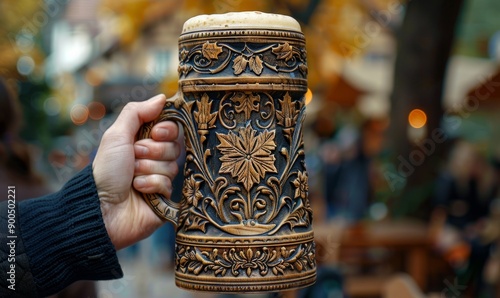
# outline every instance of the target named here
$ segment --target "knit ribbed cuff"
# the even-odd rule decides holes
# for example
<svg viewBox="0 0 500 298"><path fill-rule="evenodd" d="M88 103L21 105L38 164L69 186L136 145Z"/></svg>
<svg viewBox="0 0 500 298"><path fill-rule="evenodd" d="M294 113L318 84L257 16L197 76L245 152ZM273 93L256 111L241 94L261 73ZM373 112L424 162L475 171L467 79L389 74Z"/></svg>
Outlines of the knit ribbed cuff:
<svg viewBox="0 0 500 298"><path fill-rule="evenodd" d="M107 233L102 217L98 195L92 173L92 169L89 165L65 184L59 192L37 199L19 202L20 222L21 230L29 260L31 265L31 269L39 294L45 296L58 292L76 280L104 280L120 278L123 274L117 258L116 251Z"/></svg>

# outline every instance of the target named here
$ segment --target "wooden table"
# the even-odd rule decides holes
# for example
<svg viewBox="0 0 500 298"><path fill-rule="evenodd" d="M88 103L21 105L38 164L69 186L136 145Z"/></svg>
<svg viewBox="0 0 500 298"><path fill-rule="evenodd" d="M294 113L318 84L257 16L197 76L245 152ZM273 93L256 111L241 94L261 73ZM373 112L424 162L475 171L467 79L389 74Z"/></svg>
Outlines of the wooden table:
<svg viewBox="0 0 500 298"><path fill-rule="evenodd" d="M318 254L317 259L319 263L338 263L342 261L338 259L341 251L354 248L374 248L381 247L402 252L404 254L405 264L404 269L415 281L422 290L426 290L429 266L428 261L428 253L431 243L427 225L423 222L408 220L390 220L392 221L371 222L367 222L354 225L347 225L339 221L326 222L322 223L315 223L313 227L314 231Z"/></svg>

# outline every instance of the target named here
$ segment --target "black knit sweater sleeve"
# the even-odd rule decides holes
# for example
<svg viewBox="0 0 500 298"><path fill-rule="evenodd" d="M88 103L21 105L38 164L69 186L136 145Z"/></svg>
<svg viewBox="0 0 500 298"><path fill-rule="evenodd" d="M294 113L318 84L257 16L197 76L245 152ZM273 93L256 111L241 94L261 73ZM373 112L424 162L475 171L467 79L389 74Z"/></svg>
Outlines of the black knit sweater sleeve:
<svg viewBox="0 0 500 298"><path fill-rule="evenodd" d="M104 280L120 278L123 274L117 258L115 249L109 238L103 221L98 197L90 165L69 181L64 186L59 192L40 198L19 202L17 207L18 211L17 218L20 228L18 238L22 242L24 259L16 258L16 262L21 261L25 263L17 264L19 268L25 268L22 274L28 276L15 286L28 293L28 288L34 288L38 296L43 297L53 294L63 289L76 280ZM0 285L6 281L1 279Z"/></svg>

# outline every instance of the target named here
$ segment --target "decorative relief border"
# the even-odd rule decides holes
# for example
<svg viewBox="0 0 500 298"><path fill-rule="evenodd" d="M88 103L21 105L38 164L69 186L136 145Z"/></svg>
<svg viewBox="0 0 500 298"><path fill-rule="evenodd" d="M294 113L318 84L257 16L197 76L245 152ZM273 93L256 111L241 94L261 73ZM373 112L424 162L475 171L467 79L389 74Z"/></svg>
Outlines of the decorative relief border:
<svg viewBox="0 0 500 298"><path fill-rule="evenodd" d="M242 285L241 281L234 284L225 283L221 286L221 282L210 284L196 280L188 279L185 280L176 275L176 285L179 287L195 291L223 292L228 293L250 293L269 292L282 291L290 289L297 289L311 286L316 280L316 272L312 272L304 278L299 278L295 279L287 278L286 282L283 282L284 279L276 280L271 284L265 284L261 281L258 281L257 284L252 283L247 279Z"/></svg>
<svg viewBox="0 0 500 298"><path fill-rule="evenodd" d="M313 241L314 237L313 231L309 231L302 233L295 233L291 235L286 235L250 237L236 237L232 238L228 237L212 237L208 238L205 236L185 235L181 233L177 233L176 238L176 243L181 245L196 246L200 247L204 246L213 247L214 245L221 246L227 246L231 247L238 246L245 246L245 247L269 245L286 243L286 245L293 245Z"/></svg>
<svg viewBox="0 0 500 298"><path fill-rule="evenodd" d="M244 278L250 277L255 278L263 278L269 281L278 277L288 276L295 274L302 274L307 275L307 271L315 271L316 266L314 241L290 247L288 246L241 247L226 249L213 248L211 249L202 249L198 247L181 245L176 244L176 272L191 275L195 280L198 275L199 278L210 277L225 278L235 278L239 277Z"/></svg>
<svg viewBox="0 0 500 298"><path fill-rule="evenodd" d="M252 91L256 90L269 91L279 91L302 92L306 93L307 89L307 84L305 80L300 81L299 79L295 80L293 84L275 83L261 83L257 80L254 82L242 84L242 83L225 84L215 79L207 80L202 80L184 79L180 81L182 88L185 93L194 92L202 92L207 90L216 91ZM194 83L194 81L204 81L201 83Z"/></svg>
<svg viewBox="0 0 500 298"><path fill-rule="evenodd" d="M306 60L306 51L303 43L299 44L282 40L278 40L271 42L263 38L252 43L248 39L243 39L233 41L216 39L210 40L179 44L179 63L178 72L180 78L188 77L192 71L200 75L212 76L216 74L225 74L232 71L232 77L237 77L242 74L254 76L260 76L266 69L272 73L281 73L287 76L306 78L308 70Z"/></svg>
<svg viewBox="0 0 500 298"><path fill-rule="evenodd" d="M251 38L266 37L266 38L273 37L280 39L286 38L287 39L294 39L298 41L303 43L305 39L304 34L300 32L295 31L259 29L260 30L250 29L240 29L224 30L216 30L198 31L183 33L179 38L179 44L186 40L201 39L205 38L224 37L233 38L237 36L238 41L242 36L245 37L247 36Z"/></svg>

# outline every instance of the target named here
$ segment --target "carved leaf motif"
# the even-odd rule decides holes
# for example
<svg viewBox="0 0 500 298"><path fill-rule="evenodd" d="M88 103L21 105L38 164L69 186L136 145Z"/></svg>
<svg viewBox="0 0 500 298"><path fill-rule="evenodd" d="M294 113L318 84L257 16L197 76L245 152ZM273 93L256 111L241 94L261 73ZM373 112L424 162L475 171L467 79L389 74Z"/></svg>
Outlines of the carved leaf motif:
<svg viewBox="0 0 500 298"><path fill-rule="evenodd" d="M272 50L273 53L276 54L278 60L282 60L289 61L293 56L293 47L287 42L283 43L285 44L281 44L276 47L273 47Z"/></svg>
<svg viewBox="0 0 500 298"><path fill-rule="evenodd" d="M251 57L249 60L249 64L250 68L255 74L259 75L262 73L263 69L263 64L261 58L258 56L254 57Z"/></svg>
<svg viewBox="0 0 500 298"><path fill-rule="evenodd" d="M203 44L202 49L202 55L206 58L212 60L212 59L216 60L218 59L218 55L222 52L222 47L218 46L217 43L213 43L207 42Z"/></svg>
<svg viewBox="0 0 500 298"><path fill-rule="evenodd" d="M212 101L209 101L209 96L205 93L204 93L201 99L201 100L196 102L198 110L194 112L194 114L195 118L198 123L200 129L205 129L214 128L217 114L217 112L211 113L210 113L212 105Z"/></svg>
<svg viewBox="0 0 500 298"><path fill-rule="evenodd" d="M291 98L288 92L287 92L282 100L279 100L279 101L281 105L281 110L277 110L276 113L277 119L279 124L285 127L290 127L294 126L298 116L298 110L296 109L296 105L291 100Z"/></svg>
<svg viewBox="0 0 500 298"><path fill-rule="evenodd" d="M246 69L248 61L242 54L234 59L233 64L234 74L236 75L240 74Z"/></svg>
<svg viewBox="0 0 500 298"><path fill-rule="evenodd" d="M178 66L178 72L182 75L186 75L192 70L192 66L187 64L183 64Z"/></svg>
<svg viewBox="0 0 500 298"><path fill-rule="evenodd" d="M210 113L212 105L212 101L209 101L208 95L204 92L200 101L196 101L198 111L195 111L194 114L195 119L198 124L198 133L200 134L202 144L206 139L206 134L208 134L208 130L215 127L215 124L217 113L218 112Z"/></svg>
<svg viewBox="0 0 500 298"><path fill-rule="evenodd" d="M179 61L182 62L188 57L189 51L187 51L187 50L183 48L180 52L179 55Z"/></svg>
<svg viewBox="0 0 500 298"><path fill-rule="evenodd" d="M257 111L258 113L259 107L260 97L259 95L255 95L250 92L236 92L231 98L231 100L237 104L235 107L236 112L239 113L244 112L245 114L245 119L250 119L251 113L253 111Z"/></svg>
<svg viewBox="0 0 500 298"><path fill-rule="evenodd" d="M268 131L266 130L259 134L248 125L237 135L231 131L227 134L216 133L220 143L217 147L223 156L219 158L222 163L219 173L230 173L234 179L236 177L238 182L242 183L248 192L254 184L259 182L263 178L267 172L278 173L274 163L276 159L272 153L276 146L275 140L275 131Z"/></svg>
<svg viewBox="0 0 500 298"><path fill-rule="evenodd" d="M290 214L287 220L287 223L291 225L290 226L292 229L297 226L306 226L306 227L310 225L310 217L308 212L306 208L305 207L301 207Z"/></svg>
<svg viewBox="0 0 500 298"><path fill-rule="evenodd" d="M186 231L189 230L200 230L204 233L206 232L206 228L205 226L208 222L208 221L198 216L192 215L190 216L189 216L185 223L184 228Z"/></svg>

